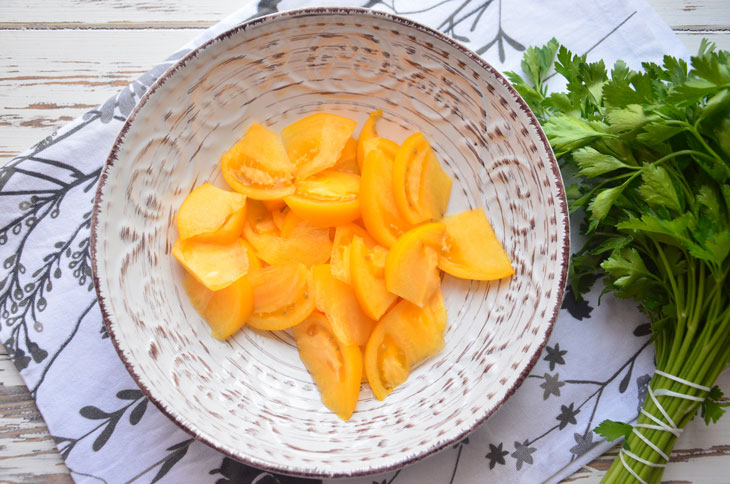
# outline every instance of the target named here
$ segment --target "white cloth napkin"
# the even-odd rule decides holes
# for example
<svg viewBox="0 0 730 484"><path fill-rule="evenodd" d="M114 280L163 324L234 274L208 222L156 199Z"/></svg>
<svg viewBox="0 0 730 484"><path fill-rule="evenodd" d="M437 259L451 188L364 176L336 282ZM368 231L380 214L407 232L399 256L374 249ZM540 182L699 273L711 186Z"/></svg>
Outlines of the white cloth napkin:
<svg viewBox="0 0 730 484"><path fill-rule="evenodd" d="M233 461L188 436L147 401L121 363L105 331L93 289L89 253L90 213L98 175L114 140L134 104L155 79L190 49L251 17L314 4L297 0L263 0L251 3L203 33L105 103L45 139L0 170L0 337L20 370L76 483L189 483L302 484L314 481L269 474ZM603 419L631 420L636 416L653 366L646 325L632 304L605 298L598 307L595 295L579 305L569 292L548 346L528 378L501 410L463 441L423 461L396 472L346 481L361 484L526 483L561 480L610 447L591 431ZM521 0L434 0L410 1L350 0L344 3L398 13L443 31L479 53L500 70L518 70L524 47L543 44L553 36L577 53L589 53L589 59L604 59L609 67L619 57L636 69L644 59L659 62L664 54L686 57L687 52L669 28L643 1Z"/></svg>

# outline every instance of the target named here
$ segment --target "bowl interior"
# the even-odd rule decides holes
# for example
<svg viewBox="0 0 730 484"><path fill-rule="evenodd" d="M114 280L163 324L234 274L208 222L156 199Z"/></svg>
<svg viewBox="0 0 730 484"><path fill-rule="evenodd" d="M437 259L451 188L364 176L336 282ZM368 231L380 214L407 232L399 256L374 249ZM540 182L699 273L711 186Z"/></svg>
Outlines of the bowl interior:
<svg viewBox="0 0 730 484"><path fill-rule="evenodd" d="M114 148L104 172L95 207L93 256L99 296L107 323L121 357L142 388L165 413L202 440L244 462L285 473L325 476L357 475L383 471L420 458L460 438L488 416L515 390L538 356L555 319L563 290L567 264L567 214L559 171L535 120L503 78L477 57L440 35L405 20L374 12L319 9L287 13L258 20L228 32L186 58L151 90L130 118ZM190 304L181 285L182 270L170 253L177 234L174 221L177 208L192 188L210 180L225 188L219 168L220 157L255 120L276 130L311 112L328 111L351 117L361 123L377 107L384 111L377 130L398 142L417 130L424 131L454 181L449 212L482 206L511 257L517 273L506 281L484 283L445 277L443 286L449 321L444 350L414 370L409 380L383 402L376 401L365 383L352 420L343 422L322 406L317 389L299 359L292 337L286 332L266 333L247 328L225 342L216 341Z"/></svg>

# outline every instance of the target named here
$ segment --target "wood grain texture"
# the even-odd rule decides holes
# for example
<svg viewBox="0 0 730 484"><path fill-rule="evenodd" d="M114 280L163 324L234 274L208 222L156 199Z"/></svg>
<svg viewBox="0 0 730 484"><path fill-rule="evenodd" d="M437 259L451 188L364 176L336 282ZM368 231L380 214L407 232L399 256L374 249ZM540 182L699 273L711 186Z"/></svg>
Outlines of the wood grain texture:
<svg viewBox="0 0 730 484"><path fill-rule="evenodd" d="M242 6L245 1L225 0L202 1L196 0L114 0L101 2L84 0L58 0L49 3L43 0L4 0L1 10L0 22L5 23L39 24L50 23L98 23L193 22L205 22L213 24Z"/></svg>
<svg viewBox="0 0 730 484"><path fill-rule="evenodd" d="M241 4L224 0L205 2L149 2L141 1L89 2L81 0L65 0L48 5L40 0L32 0L37 8L19 0L9 0L0 4L0 100L0 162L7 161L73 119L103 102L112 94L195 36L201 30L238 8ZM683 0L650 0L650 4L674 27L684 29L677 32L691 52L696 52L701 39L705 37L717 43L720 48L730 50L730 8L725 0L708 0L689 6ZM681 19L681 24L673 25L671 19Z"/></svg>
<svg viewBox="0 0 730 484"><path fill-rule="evenodd" d="M202 2L198 0L116 0L101 2L94 2L86 0L57 0L50 4L44 0L5 0L1 9L0 28L11 28L20 23L26 28L62 28L69 25L98 24L112 24L116 26L127 24L164 24L196 26L211 25L247 3L230 0L215 0ZM726 0L648 0L652 6L673 29L686 31L701 30L722 30L730 28L730 11Z"/></svg>
<svg viewBox="0 0 730 484"><path fill-rule="evenodd" d="M49 435L42 417L21 377L7 354L4 347L0 344L0 483L65 484L72 482L68 470L57 452L55 444Z"/></svg>
<svg viewBox="0 0 730 484"><path fill-rule="evenodd" d="M7 160L40 140L68 122L102 103L114 93L165 58L196 35L196 31L174 29L166 30L22 30L0 31L0 107L0 161Z"/></svg>
<svg viewBox="0 0 730 484"><path fill-rule="evenodd" d="M81 0L58 0L51 3L40 0L4 0L0 5L0 102L0 164L32 145L62 125L105 100L119 88L149 68L207 27L243 4L229 0L200 1L196 0L116 0L101 2ZM0 345L0 483L68 483L72 482L17 371ZM710 428L699 421L690 424L678 442L672 464L664 475L668 482L703 484L728 482L730 434L730 418L726 417ZM648 0L657 12L672 26L691 52L695 52L701 38L706 37L730 51L730 8L726 0ZM565 482L597 484L615 456L615 452L601 456ZM724 389L730 389L730 374L726 372L718 382Z"/></svg>

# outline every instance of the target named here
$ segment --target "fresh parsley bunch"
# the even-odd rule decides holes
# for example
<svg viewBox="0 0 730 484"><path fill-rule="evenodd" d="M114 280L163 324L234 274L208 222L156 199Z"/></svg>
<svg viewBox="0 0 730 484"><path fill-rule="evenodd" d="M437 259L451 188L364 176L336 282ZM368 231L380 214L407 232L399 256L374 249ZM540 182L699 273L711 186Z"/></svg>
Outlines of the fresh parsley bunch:
<svg viewBox="0 0 730 484"><path fill-rule="evenodd" d="M680 429L692 419L701 407L707 424L723 415L722 392L715 386L710 392L659 374L665 373L703 387L711 387L730 361L730 123L730 54L703 40L698 54L689 63L666 55L662 65L644 63L642 72L634 71L618 60L609 75L603 61L587 62L586 57L573 54L553 39L546 46L527 49L521 64L527 80L514 73L507 74L517 91L526 99L537 116L560 162L565 179L573 182L566 187L571 213L582 218L581 230L586 244L571 258L570 281L574 294L580 298L598 278L603 278L606 292L636 301L651 323L657 370L650 384L654 398L647 398L635 432L630 425L605 421L595 430L611 440L625 435L623 461L616 460L604 478L605 483L633 482L660 483L665 457L670 453ZM567 79L567 91L548 93L546 81L555 72ZM678 397L670 392L691 396L694 400ZM660 453L637 434L643 435Z"/></svg>

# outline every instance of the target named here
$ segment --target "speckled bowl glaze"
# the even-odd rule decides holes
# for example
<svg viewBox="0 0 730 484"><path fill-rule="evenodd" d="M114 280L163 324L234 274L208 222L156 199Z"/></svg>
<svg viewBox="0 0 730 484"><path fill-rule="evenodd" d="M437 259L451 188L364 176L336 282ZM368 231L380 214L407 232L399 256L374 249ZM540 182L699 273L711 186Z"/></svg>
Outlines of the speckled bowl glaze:
<svg viewBox="0 0 730 484"><path fill-rule="evenodd" d="M475 54L437 32L399 17L366 10L329 8L294 11L258 19L228 31L185 57L150 89L125 124L104 169L94 208L92 246L95 280L103 315L119 355L141 388L160 409L189 433L233 458L275 472L311 476L356 476L386 471L419 460L461 439L496 411L518 387L539 356L556 319L563 293L568 263L568 213L558 165L534 116L505 79ZM448 212L483 206L517 271L508 280L484 283L445 277L443 286L449 321L444 350L415 369L406 383L380 403L364 383L353 419L343 423L324 406L288 332L267 333L246 328L224 343L213 339L205 322L195 313L181 285L182 270L170 252L176 237L175 212L192 188L210 180L224 187L218 160L256 120L276 130L309 113L327 110L362 121L377 107L384 111L377 130L399 142L417 129L424 132L455 181Z"/></svg>

